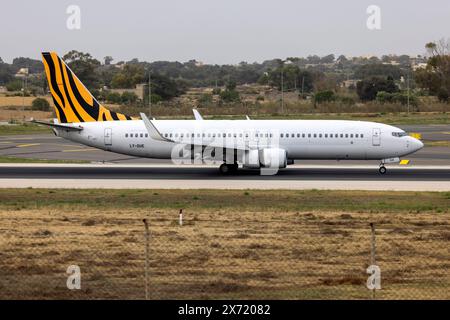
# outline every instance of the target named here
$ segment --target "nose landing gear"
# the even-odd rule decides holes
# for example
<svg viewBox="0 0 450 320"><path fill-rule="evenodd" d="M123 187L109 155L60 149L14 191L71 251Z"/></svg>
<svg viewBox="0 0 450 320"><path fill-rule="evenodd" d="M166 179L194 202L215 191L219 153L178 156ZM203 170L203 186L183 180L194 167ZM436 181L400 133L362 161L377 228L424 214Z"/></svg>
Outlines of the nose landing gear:
<svg viewBox="0 0 450 320"><path fill-rule="evenodd" d="M382 164L381 164L379 168L379 173L381 174L385 174L387 171L386 167Z"/></svg>

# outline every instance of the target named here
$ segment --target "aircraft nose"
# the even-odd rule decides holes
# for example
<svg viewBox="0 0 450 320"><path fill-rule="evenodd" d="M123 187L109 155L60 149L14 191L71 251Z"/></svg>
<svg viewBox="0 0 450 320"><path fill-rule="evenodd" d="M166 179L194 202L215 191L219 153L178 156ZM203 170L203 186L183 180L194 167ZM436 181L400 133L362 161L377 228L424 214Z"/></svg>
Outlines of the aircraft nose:
<svg viewBox="0 0 450 320"><path fill-rule="evenodd" d="M424 144L419 140L415 138L411 138L412 141L411 142L412 148L416 151L417 151L423 148L424 146Z"/></svg>

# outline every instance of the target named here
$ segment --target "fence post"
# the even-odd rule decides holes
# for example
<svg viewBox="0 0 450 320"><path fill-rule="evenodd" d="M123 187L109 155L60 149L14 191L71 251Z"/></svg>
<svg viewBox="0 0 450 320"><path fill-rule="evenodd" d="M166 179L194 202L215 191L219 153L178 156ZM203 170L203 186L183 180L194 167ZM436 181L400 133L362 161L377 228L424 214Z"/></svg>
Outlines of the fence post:
<svg viewBox="0 0 450 320"><path fill-rule="evenodd" d="M371 266L376 265L376 244L375 231L375 227L374 223L370 223L371 231ZM374 287L372 290L372 299L375 299L375 294L376 290Z"/></svg>
<svg viewBox="0 0 450 320"><path fill-rule="evenodd" d="M143 221L145 228L145 299L148 300L149 298L149 241L150 236L148 224L147 219L143 219Z"/></svg>
<svg viewBox="0 0 450 320"><path fill-rule="evenodd" d="M182 226L183 224L183 209L180 209L179 214L179 225Z"/></svg>

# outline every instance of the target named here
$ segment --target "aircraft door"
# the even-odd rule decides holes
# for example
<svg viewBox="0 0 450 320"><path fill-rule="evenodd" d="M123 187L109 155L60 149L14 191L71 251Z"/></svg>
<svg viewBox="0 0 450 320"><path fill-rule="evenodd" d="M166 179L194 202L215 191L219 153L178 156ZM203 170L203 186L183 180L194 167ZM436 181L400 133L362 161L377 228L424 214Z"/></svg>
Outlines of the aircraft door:
<svg viewBox="0 0 450 320"><path fill-rule="evenodd" d="M381 130L378 128L374 128L373 130L372 141L372 145L375 146L380 146L381 142Z"/></svg>
<svg viewBox="0 0 450 320"><path fill-rule="evenodd" d="M112 129L110 128L105 128L104 133L104 140L105 146L112 146Z"/></svg>

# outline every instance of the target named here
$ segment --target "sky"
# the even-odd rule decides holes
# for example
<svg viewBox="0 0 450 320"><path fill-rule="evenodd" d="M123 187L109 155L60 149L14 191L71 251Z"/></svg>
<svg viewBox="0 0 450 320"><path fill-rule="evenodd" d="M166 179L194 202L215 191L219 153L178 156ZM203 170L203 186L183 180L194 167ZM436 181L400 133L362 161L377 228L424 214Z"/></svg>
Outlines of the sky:
<svg viewBox="0 0 450 320"><path fill-rule="evenodd" d="M320 56L329 54L353 56L367 55L400 54L416 55L425 53L424 45L428 42L450 37L450 1L446 0L340 0L311 0L307 1L283 0L134 0L119 1L103 0L45 0L35 1L15 0L2 3L0 15L0 58L9 63L15 57L21 56L40 59L40 51L55 51L61 55L73 49L90 53L99 60L108 55L112 56L115 62L137 58L143 61L167 60L184 62L192 59L212 64L235 64L242 61L257 62L275 58L300 57L316 54ZM370 15L366 11L371 4L380 7L380 29L371 30L365 25ZM71 29L66 27L70 15L66 11L71 4L80 8L80 29Z"/></svg>

